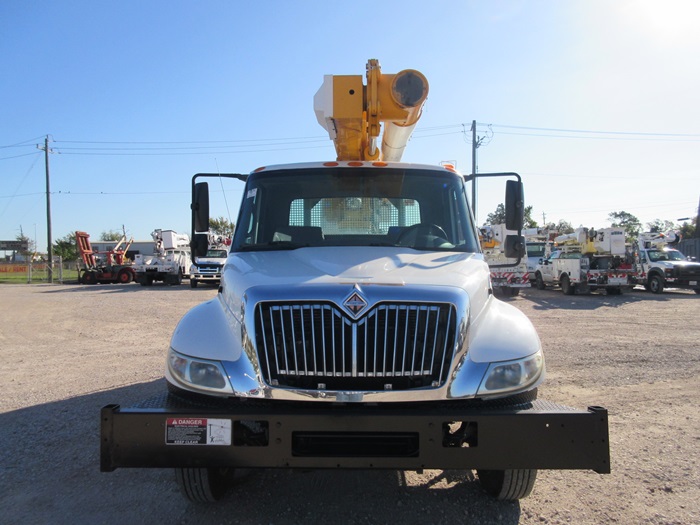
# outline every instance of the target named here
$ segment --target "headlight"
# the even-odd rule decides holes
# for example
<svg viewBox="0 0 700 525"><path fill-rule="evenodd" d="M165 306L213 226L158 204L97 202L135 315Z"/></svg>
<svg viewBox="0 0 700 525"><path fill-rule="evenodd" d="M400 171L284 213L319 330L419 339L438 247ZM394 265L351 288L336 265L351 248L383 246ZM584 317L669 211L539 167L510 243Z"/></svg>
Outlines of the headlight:
<svg viewBox="0 0 700 525"><path fill-rule="evenodd" d="M533 385L541 376L544 369L544 360L540 350L537 353L522 359L512 361L492 363L489 367L479 388L477 395L490 395L523 390L529 386Z"/></svg>
<svg viewBox="0 0 700 525"><path fill-rule="evenodd" d="M233 393L225 372L220 362L204 360L183 355L178 353L171 348L168 357L168 367L172 376L180 382L196 389L201 390L224 393Z"/></svg>

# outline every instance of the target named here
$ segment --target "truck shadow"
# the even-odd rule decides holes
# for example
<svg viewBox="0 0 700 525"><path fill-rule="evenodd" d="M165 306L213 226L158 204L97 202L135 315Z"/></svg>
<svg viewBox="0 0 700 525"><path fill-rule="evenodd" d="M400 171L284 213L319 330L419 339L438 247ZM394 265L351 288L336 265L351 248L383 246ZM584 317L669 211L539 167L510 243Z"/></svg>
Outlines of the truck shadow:
<svg viewBox="0 0 700 525"><path fill-rule="evenodd" d="M535 310L565 309L570 310L593 310L605 308L617 308L624 305L644 301L652 301L663 303L680 300L695 300L698 295L691 291L679 290L664 291L660 294L653 294L640 288L618 295L608 295L604 292L595 292L587 294L578 294L570 296L565 295L558 289L551 289L539 290L532 288L523 290L517 298L506 300L510 302L517 300L523 300L533 302Z"/></svg>
<svg viewBox="0 0 700 525"><path fill-rule="evenodd" d="M423 523L440 522L517 524L522 514L519 502L499 502L486 495L471 472L428 470L421 473L390 470L239 470L231 491L218 503L207 505L190 503L180 494L172 469L118 469L111 473L99 472L99 414L102 406L114 402L126 407L165 390L165 380L159 380L84 395L0 413L0 483L2 489L3 523L86 523L152 525L154 515L159 523L191 523L288 524L334 522L349 523Z"/></svg>
<svg viewBox="0 0 700 525"><path fill-rule="evenodd" d="M216 293L218 286L208 286L200 285L196 288L191 288L188 281L184 281L181 285L170 285L163 283L155 283L151 286L143 286L137 283L121 284L116 283L112 284L103 284L85 285L74 283L70 284L52 285L48 285L40 292L49 294L64 293L141 293L152 291L156 291L159 293L185 291L193 293L204 293L211 292Z"/></svg>

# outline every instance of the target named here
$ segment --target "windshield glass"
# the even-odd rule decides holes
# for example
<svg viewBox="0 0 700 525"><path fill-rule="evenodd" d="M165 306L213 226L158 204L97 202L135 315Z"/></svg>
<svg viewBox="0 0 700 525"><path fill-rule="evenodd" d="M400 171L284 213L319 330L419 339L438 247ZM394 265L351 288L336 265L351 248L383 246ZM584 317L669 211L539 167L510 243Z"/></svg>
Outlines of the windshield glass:
<svg viewBox="0 0 700 525"><path fill-rule="evenodd" d="M653 262L664 261L683 261L687 260L685 256L680 252L676 250L648 250L649 259Z"/></svg>
<svg viewBox="0 0 700 525"><path fill-rule="evenodd" d="M254 174L248 179L232 247L232 251L277 250L324 246L404 246L416 249L473 252L478 248L466 201L463 178L449 172L394 168L385 169L369 168L320 168L283 170Z"/></svg>
<svg viewBox="0 0 700 525"><path fill-rule="evenodd" d="M545 254L545 242L526 242L527 255L528 257L537 258L543 257Z"/></svg>

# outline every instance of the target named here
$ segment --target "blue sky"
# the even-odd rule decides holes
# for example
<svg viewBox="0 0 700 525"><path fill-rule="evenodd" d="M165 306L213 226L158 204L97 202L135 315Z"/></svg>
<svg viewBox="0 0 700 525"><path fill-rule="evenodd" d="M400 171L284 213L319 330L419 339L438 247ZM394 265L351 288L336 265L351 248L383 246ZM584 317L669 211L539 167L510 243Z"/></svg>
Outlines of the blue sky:
<svg viewBox="0 0 700 525"><path fill-rule="evenodd" d="M0 1L0 240L14 239L21 231L47 249L44 155L37 147L49 135L53 240L82 229L97 239L102 232L123 228L138 240L148 239L155 228L189 231L190 178L197 172L248 172L262 165L334 159L334 148L315 118L312 101L326 74L364 74L368 58L378 58L386 74L414 68L426 75L431 87L422 118L402 160L434 164L452 160L465 174L471 170L470 123L476 119L483 142L478 151L478 171L518 171L526 184L526 201L536 219L602 228L609 225L608 213L625 210L645 222L695 216L700 195L700 67L700 3L692 1L603 0L391 1L330 2L326 1L125 1L117 3L78 1ZM480 224L502 199L502 184L488 182L480 186L477 213ZM213 198L213 214L235 217L241 190L234 187Z"/></svg>

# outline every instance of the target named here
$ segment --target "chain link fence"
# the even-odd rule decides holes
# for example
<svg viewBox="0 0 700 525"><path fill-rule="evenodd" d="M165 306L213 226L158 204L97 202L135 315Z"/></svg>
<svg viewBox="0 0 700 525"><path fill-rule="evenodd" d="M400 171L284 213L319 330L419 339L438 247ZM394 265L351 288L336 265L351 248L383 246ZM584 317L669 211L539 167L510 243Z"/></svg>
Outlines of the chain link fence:
<svg viewBox="0 0 700 525"><path fill-rule="evenodd" d="M21 284L48 283L50 279L48 262L44 261L29 261L25 262L0 262L0 283ZM63 261L61 257L55 257L51 270L53 274L53 283L78 283L78 278L77 261Z"/></svg>

